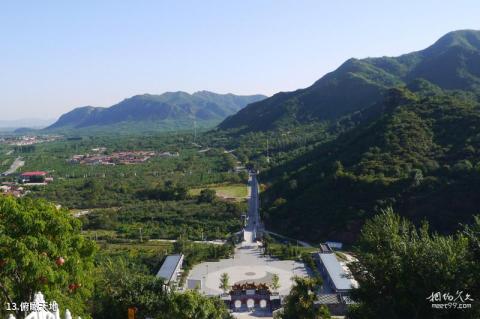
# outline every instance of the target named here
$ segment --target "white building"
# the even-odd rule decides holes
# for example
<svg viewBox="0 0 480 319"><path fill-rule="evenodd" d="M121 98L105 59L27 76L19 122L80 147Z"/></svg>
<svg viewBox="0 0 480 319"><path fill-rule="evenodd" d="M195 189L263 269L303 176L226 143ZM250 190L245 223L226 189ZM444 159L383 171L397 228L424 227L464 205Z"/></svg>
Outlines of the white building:
<svg viewBox="0 0 480 319"><path fill-rule="evenodd" d="M166 285L170 285L172 283L177 283L180 275L182 263L183 263L184 256L184 254L172 255L167 256L160 269L155 277L164 279Z"/></svg>

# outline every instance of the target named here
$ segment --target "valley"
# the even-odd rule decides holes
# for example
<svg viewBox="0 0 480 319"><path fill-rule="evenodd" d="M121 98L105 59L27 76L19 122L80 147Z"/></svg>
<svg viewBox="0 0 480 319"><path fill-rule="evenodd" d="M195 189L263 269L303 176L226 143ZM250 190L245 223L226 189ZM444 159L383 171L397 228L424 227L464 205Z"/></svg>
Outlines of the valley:
<svg viewBox="0 0 480 319"><path fill-rule="evenodd" d="M39 290L82 317L103 319L123 318L133 311L137 318L221 319L262 317L288 319L316 319L337 316L354 319L387 318L479 318L480 195L480 31L462 30L448 33L426 49L393 57L350 59L308 87L271 96L218 94L207 91L136 95L107 108L87 106L71 110L46 129L9 133L0 140L0 183L0 301L31 300ZM459 312L453 308L439 314L427 300L431 293L464 291L471 295L472 311ZM24 316L21 312L1 309L0 315Z"/></svg>

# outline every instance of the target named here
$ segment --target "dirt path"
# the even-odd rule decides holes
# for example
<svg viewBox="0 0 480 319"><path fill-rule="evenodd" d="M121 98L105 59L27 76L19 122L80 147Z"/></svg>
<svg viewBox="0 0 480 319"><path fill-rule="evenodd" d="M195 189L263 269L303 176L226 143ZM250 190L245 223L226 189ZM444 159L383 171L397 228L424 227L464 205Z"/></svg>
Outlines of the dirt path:
<svg viewBox="0 0 480 319"><path fill-rule="evenodd" d="M25 163L21 157L17 157L11 165L9 169L2 174L3 175L5 176L10 175L14 173L21 167L25 165Z"/></svg>

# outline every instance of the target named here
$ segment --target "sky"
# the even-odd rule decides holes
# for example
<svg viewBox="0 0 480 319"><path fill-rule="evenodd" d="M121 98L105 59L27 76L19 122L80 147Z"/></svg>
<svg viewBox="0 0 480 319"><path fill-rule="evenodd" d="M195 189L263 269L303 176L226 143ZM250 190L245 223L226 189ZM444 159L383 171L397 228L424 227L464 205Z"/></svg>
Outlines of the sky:
<svg viewBox="0 0 480 319"><path fill-rule="evenodd" d="M146 93L160 94L166 91L185 91L191 93L202 89L222 93L271 95L280 91L288 91L306 87L351 57L393 56L426 48L447 32L460 29L480 29L480 1L442 1L424 0L383 1L263 0L193 0L119 1L99 0L65 1L0 1L0 120L30 118L53 119L76 107L88 105L109 106L133 95Z"/></svg>

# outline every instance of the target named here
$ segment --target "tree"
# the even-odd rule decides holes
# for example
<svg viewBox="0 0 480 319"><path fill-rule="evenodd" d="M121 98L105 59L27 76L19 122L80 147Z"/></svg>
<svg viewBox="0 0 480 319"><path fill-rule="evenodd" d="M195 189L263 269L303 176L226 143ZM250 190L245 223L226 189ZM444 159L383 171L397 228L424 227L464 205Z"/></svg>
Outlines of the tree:
<svg viewBox="0 0 480 319"><path fill-rule="evenodd" d="M293 179L289 181L289 186L290 190L296 190L298 187L298 183L296 179Z"/></svg>
<svg viewBox="0 0 480 319"><path fill-rule="evenodd" d="M230 288L229 279L230 281L229 275L226 273L222 273L220 280L220 283L219 288L223 290L224 293L227 293Z"/></svg>
<svg viewBox="0 0 480 319"><path fill-rule="evenodd" d="M414 169L411 174L412 178L412 186L414 187L418 187L422 182L424 178L421 170L418 169Z"/></svg>
<svg viewBox="0 0 480 319"><path fill-rule="evenodd" d="M235 158L232 154L228 153L224 153L223 156L224 165L224 169L227 171L232 170L236 167L237 163L236 159Z"/></svg>
<svg viewBox="0 0 480 319"><path fill-rule="evenodd" d="M188 251L191 245L191 243L188 239L186 235L180 235L175 242L173 246L175 253L178 253L187 254Z"/></svg>
<svg viewBox="0 0 480 319"><path fill-rule="evenodd" d="M114 259L108 259L99 265L96 275L98 279L96 283L93 313L94 318L105 319L125 318L129 307L134 307L138 309L136 314L138 318L153 317L158 317L157 314L165 311L169 306L168 296L163 281L153 276L144 273L143 269L137 265L129 263L123 257L118 257Z"/></svg>
<svg viewBox="0 0 480 319"><path fill-rule="evenodd" d="M197 199L198 203L211 203L215 201L216 197L216 191L213 189L202 189Z"/></svg>
<svg viewBox="0 0 480 319"><path fill-rule="evenodd" d="M269 255L269 250L270 246L273 242L272 238L271 237L268 233L266 233L263 235L262 242L263 250L265 257L268 253Z"/></svg>
<svg viewBox="0 0 480 319"><path fill-rule="evenodd" d="M201 319L224 319L231 318L227 309L222 301L217 298L206 297L195 291L189 291L182 293L170 292L165 289L163 281L145 272L140 265L129 263L123 258L107 259L99 268L98 279L94 304L94 318L107 319L125 318L129 307L137 307L136 318L171 319L169 318L184 319L196 318Z"/></svg>
<svg viewBox="0 0 480 319"><path fill-rule="evenodd" d="M182 293L170 293L168 307L160 314L158 314L156 318L161 319L168 319L172 318L181 319L189 319L193 318L200 319L233 319L223 301L218 298L212 298L203 296L197 291L189 291Z"/></svg>
<svg viewBox="0 0 480 319"><path fill-rule="evenodd" d="M465 225L463 232L468 240L469 244L468 254L469 253L470 266L468 272L471 276L468 287L465 288L469 291L480 291L480 216L476 215L478 216L474 216L474 223L471 225ZM471 316L474 317L475 316L480 317L480 298L475 298L472 307Z"/></svg>
<svg viewBox="0 0 480 319"><path fill-rule="evenodd" d="M47 300L55 300L63 307L67 307L76 314L81 315L85 313L85 302L90 297L93 286L93 260L96 249L95 244L81 235L81 224L79 220L72 217L67 210L59 209L43 200L21 199L17 200L10 197L0 197L0 304L28 302L32 301L35 292L39 291L43 292ZM18 311L17 317L24 315Z"/></svg>
<svg viewBox="0 0 480 319"><path fill-rule="evenodd" d="M272 279L271 287L274 292L275 292L279 289L281 285L280 286L279 278L278 274L273 274Z"/></svg>
<svg viewBox="0 0 480 319"><path fill-rule="evenodd" d="M281 319L295 319L299 318L306 319L317 319L330 318L330 314L325 306L316 307L314 303L317 297L316 293L321 284L321 280L317 278L310 278L294 277L294 284L289 295L285 298L285 302L282 315L280 315Z"/></svg>
<svg viewBox="0 0 480 319"><path fill-rule="evenodd" d="M426 223L418 229L409 221L393 213L390 208L368 221L363 227L357 248L359 261L351 264L350 268L353 275L359 284L359 288L352 291L352 298L358 302L357 306L351 309L350 318L430 318L436 315L435 310L427 299L434 292L449 293L453 295L459 290L470 294L474 291L478 291L479 275L475 268L475 257L473 257L474 227L468 228L466 232L470 237L460 233L455 236L441 236L437 234L431 234ZM466 318L477 318L478 310L460 312L456 309L450 310L446 309L442 313L445 317Z"/></svg>

